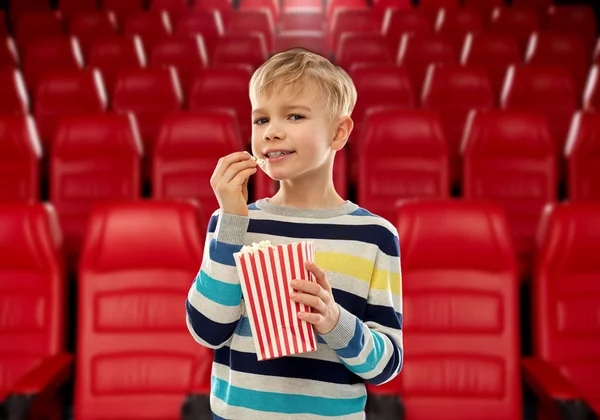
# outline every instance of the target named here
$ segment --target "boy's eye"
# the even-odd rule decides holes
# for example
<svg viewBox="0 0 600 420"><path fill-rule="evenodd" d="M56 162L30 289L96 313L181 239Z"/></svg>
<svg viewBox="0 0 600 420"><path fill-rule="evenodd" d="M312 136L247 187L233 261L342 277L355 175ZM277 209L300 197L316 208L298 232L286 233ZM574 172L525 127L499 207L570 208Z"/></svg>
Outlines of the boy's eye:
<svg viewBox="0 0 600 420"><path fill-rule="evenodd" d="M305 118L304 116L297 114L293 114L289 116L289 120L290 119L293 121L297 121Z"/></svg>
<svg viewBox="0 0 600 420"><path fill-rule="evenodd" d="M254 121L254 124L259 125L260 125L264 124L268 122L267 118L259 118Z"/></svg>

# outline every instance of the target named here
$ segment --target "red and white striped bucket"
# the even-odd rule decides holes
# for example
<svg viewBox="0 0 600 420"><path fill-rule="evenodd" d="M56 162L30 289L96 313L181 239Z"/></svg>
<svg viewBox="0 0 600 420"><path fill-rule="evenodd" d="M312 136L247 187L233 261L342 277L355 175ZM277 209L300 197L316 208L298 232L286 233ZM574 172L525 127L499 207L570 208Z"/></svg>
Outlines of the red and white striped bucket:
<svg viewBox="0 0 600 420"><path fill-rule="evenodd" d="M273 246L248 253L239 252L234 254L247 312L249 318L257 355L259 361L314 351L318 348L313 325L297 318L298 311L310 312L310 307L292 301L289 296L293 290L290 285L291 280L301 280L316 281L313 275L305 269L305 261L314 261L314 242L302 242L285 245Z"/></svg>

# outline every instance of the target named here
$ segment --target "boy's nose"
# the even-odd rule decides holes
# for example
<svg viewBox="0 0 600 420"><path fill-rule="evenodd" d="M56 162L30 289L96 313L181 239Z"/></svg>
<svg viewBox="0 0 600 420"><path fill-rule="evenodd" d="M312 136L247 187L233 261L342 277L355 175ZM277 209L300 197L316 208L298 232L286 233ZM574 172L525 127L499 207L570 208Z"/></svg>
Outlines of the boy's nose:
<svg viewBox="0 0 600 420"><path fill-rule="evenodd" d="M265 130L264 139L267 140L281 140L285 138L285 133L280 129L276 126L272 124L270 124L268 128Z"/></svg>

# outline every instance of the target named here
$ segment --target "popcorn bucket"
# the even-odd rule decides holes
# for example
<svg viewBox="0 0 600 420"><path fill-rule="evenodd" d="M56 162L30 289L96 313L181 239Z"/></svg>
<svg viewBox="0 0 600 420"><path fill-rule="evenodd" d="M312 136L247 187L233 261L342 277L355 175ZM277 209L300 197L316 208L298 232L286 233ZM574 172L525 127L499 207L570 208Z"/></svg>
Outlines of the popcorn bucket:
<svg viewBox="0 0 600 420"><path fill-rule="evenodd" d="M242 251L234 254L236 264L256 350L259 361L313 351L317 350L317 342L313 326L297 317L298 312L303 311L310 312L310 307L292 301L290 295L293 290L289 284L293 279L316 281L313 275L306 270L303 264L307 261L314 261L314 242L301 242L286 245L259 247L249 252Z"/></svg>

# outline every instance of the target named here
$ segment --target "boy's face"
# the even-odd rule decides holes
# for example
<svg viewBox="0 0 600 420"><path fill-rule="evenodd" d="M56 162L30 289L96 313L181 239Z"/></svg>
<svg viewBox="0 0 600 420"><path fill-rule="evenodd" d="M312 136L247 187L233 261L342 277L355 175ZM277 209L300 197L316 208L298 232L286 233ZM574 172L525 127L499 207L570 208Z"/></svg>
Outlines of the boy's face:
<svg viewBox="0 0 600 420"><path fill-rule="evenodd" d="M333 157L331 143L336 131L336 125L327 114L325 101L319 93L317 84L311 80L304 83L297 83L269 96L252 95L252 148L254 156L266 159L265 172L274 180L292 180L324 167L328 157Z"/></svg>

